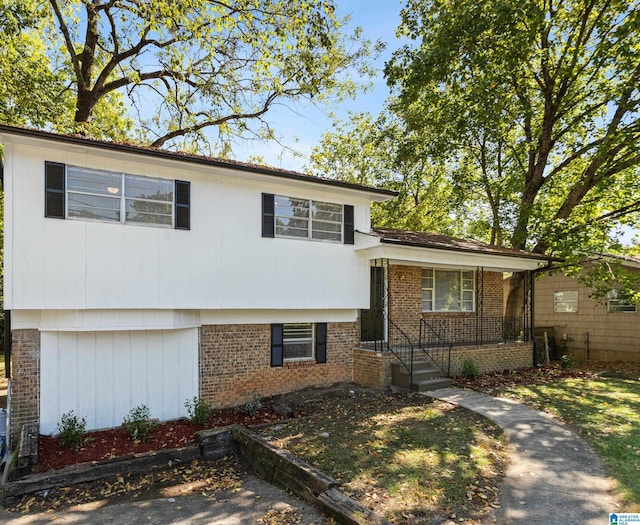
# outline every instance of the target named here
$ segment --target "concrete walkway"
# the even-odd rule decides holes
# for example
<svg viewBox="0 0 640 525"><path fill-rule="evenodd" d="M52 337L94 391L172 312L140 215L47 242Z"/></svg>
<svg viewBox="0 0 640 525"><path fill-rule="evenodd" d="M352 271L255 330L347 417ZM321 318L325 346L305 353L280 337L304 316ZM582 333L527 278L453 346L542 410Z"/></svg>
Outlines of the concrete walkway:
<svg viewBox="0 0 640 525"><path fill-rule="evenodd" d="M9 513L0 507L0 524L23 525L47 525L52 523L70 525L138 525L142 524L165 525L238 525L278 523L294 523L300 525L321 525L327 522L322 513L305 502L252 475L248 475L239 490L231 490L217 494L213 497L207 497L201 494L186 495L174 498L161 498L112 504L102 501L94 502L41 513L22 515Z"/></svg>
<svg viewBox="0 0 640 525"><path fill-rule="evenodd" d="M606 477L599 457L574 432L548 415L511 400L493 397L472 391L453 388L424 392L425 395L459 405L485 416L501 426L512 447L509 466L500 488L501 492L499 500L501 508L496 510L496 522L501 525L548 525L558 523L589 525L600 525L608 523L608 513L623 511L617 504L615 481Z"/></svg>

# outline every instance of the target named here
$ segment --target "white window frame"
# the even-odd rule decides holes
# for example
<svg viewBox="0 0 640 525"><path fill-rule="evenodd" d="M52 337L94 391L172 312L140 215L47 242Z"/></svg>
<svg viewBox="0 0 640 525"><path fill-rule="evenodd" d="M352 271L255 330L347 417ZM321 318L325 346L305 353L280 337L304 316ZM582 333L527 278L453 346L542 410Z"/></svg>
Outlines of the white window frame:
<svg viewBox="0 0 640 525"><path fill-rule="evenodd" d="M554 292L554 313L577 313L578 311L579 294L578 290L560 290Z"/></svg>
<svg viewBox="0 0 640 525"><path fill-rule="evenodd" d="M65 166L65 217L70 220L78 220L126 224L164 228L174 228L175 216L175 181L168 179L121 173L75 166ZM97 218L74 216L69 214L70 195L82 195L117 200L119 204L118 210L119 214L119 220L104 218ZM102 174L106 177L115 177L119 178L118 184L107 187L108 194L70 188L69 182L71 178L70 170L90 173L98 176ZM127 220L127 202L158 203L169 206L169 214L156 214L170 218L168 223ZM132 181L142 179L149 181L158 181L164 184L170 183L171 187L170 195L168 200L152 199L145 199L138 197L127 196L127 180Z"/></svg>
<svg viewBox="0 0 640 525"><path fill-rule="evenodd" d="M283 334L282 339L283 343L282 348L282 354L283 362L310 361L315 360L315 323L283 323ZM287 345L296 344L302 344L300 343L309 344L309 355L301 357L286 357ZM287 334L286 332L297 329L293 327L304 327L310 329L311 336L305 337L292 337L291 333Z"/></svg>
<svg viewBox="0 0 640 525"><path fill-rule="evenodd" d="M444 312L461 313L475 312L476 300L476 272L473 270L424 267L421 273L422 311L427 312L440 313ZM436 304L436 290L437 276L438 272L458 272L460 295L458 301L459 309L437 309ZM470 301L471 303L470 309L464 307ZM470 295L471 299L465 298L465 294ZM430 295L430 299L425 298Z"/></svg>
<svg viewBox="0 0 640 525"><path fill-rule="evenodd" d="M630 303L625 297L618 298L619 291L616 289L612 289L607 292L607 312L612 313L637 313L637 305L634 303Z"/></svg>
<svg viewBox="0 0 640 525"><path fill-rule="evenodd" d="M275 237L294 239L304 239L322 242L342 243L344 234L344 205L322 201L293 197L282 195L274 195L274 223L275 221L274 233ZM285 215L278 212L278 199L283 199L299 201L306 204L307 217L296 217L292 215ZM305 235L287 235L282 233L278 233L278 218L287 219L293 219L306 222ZM324 205L336 207L340 208L340 221L333 221L325 219L314 218L314 207L320 205ZM326 224L330 224L339 226L337 232L329 232L315 228L314 225ZM317 238L314 234L321 234L323 233L337 233L337 238L331 239L327 239Z"/></svg>

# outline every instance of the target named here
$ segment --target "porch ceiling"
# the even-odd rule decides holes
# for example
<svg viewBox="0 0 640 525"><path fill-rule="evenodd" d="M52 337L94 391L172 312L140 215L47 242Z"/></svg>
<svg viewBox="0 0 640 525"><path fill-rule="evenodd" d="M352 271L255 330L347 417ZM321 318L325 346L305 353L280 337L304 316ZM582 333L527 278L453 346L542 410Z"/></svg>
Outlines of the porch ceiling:
<svg viewBox="0 0 640 525"><path fill-rule="evenodd" d="M456 247L440 247L414 246L381 239L378 235L356 232L355 239L355 250L364 253L369 260L382 259L387 259L393 264L442 267L456 267L472 269L480 267L490 271L509 272L518 272L537 269L545 265L545 260L539 256L535 255L528 256L523 253L490 253Z"/></svg>

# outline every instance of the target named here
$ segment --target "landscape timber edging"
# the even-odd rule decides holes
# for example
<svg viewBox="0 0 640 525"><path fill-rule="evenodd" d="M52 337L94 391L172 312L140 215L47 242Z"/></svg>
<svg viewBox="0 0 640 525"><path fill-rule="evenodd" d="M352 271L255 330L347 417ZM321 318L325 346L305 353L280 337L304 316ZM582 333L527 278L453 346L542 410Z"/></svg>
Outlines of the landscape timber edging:
<svg viewBox="0 0 640 525"><path fill-rule="evenodd" d="M243 427L232 427L231 432L240 452L249 462L260 476L272 483L292 492L321 509L339 523L346 525L391 525L383 517L343 494L338 488L341 484L336 480L288 452L270 444L251 431Z"/></svg>
<svg viewBox="0 0 640 525"><path fill-rule="evenodd" d="M77 464L28 475L7 483L3 487L5 504L11 504L16 498L26 494L42 491L62 486L67 486L94 481L125 472L130 473L144 472L152 469L164 467L170 462L176 463L187 462L200 458L211 459L218 459L227 455L235 450L230 427L221 429L207 430L196 433L196 444L179 448L125 455L101 461Z"/></svg>
<svg viewBox="0 0 640 525"><path fill-rule="evenodd" d="M391 525L384 518L343 494L338 488L341 484L336 480L288 452L272 445L247 428L238 425L219 429L204 430L196 433L196 444L181 448L127 455L105 461L79 464L30 475L3 485L5 505L10 504L23 495L59 487L94 481L125 472L140 472L165 466L170 462L187 462L198 458L219 459L237 450L245 457L260 477L273 484L290 491L314 505L343 525Z"/></svg>

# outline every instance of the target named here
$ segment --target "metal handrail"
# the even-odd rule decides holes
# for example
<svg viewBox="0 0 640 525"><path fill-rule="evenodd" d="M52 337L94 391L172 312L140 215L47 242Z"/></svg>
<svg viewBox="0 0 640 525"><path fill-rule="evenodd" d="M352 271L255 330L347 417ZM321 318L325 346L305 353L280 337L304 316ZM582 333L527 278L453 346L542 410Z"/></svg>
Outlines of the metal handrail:
<svg viewBox="0 0 640 525"><path fill-rule="evenodd" d="M388 327L388 331L386 344L387 350L394 354L395 356L407 370L409 374L409 384L411 390L413 383L414 346L409 336L394 322L390 319L387 319Z"/></svg>
<svg viewBox="0 0 640 525"><path fill-rule="evenodd" d="M444 337L439 333L423 318L420 319L419 342L419 349L430 359L449 377L450 373L451 355L452 344L444 339Z"/></svg>

